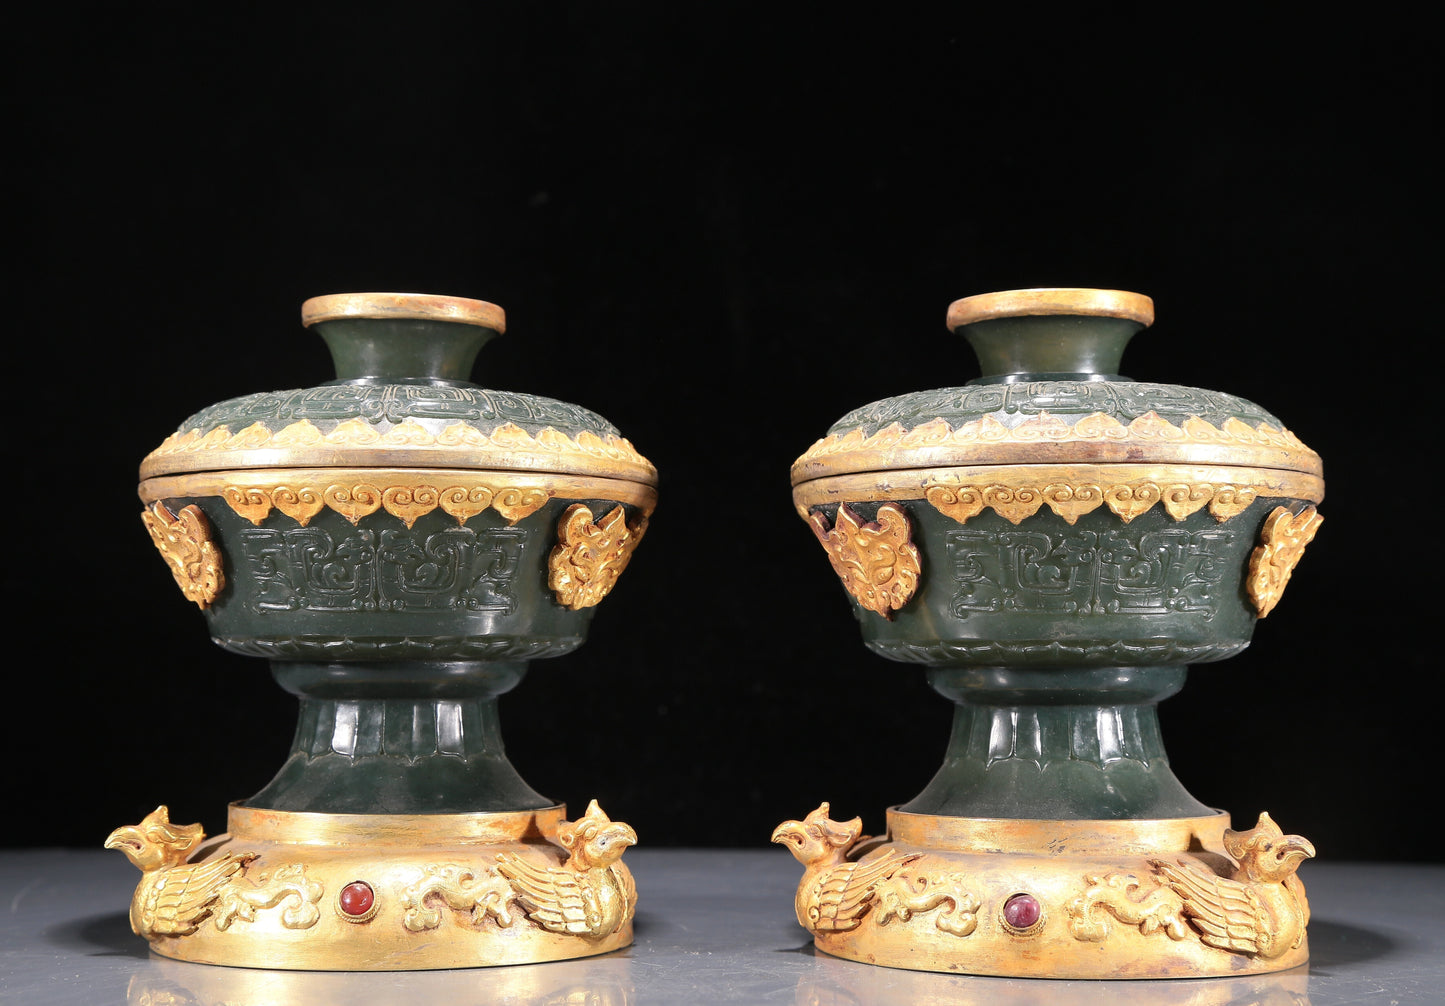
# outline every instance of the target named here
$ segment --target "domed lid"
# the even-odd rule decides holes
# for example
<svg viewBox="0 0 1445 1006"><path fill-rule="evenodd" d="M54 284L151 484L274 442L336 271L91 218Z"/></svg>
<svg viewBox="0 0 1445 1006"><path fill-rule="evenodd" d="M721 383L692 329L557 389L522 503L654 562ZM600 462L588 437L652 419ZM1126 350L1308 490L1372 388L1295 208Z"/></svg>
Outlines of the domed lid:
<svg viewBox="0 0 1445 1006"><path fill-rule="evenodd" d="M1321 475L1320 457L1260 406L1236 396L1179 385L1137 382L1116 373L1128 338L1154 322L1153 300L1135 292L1086 289L1029 289L977 295L954 302L948 310L948 327L965 335L980 359L983 375L964 386L917 392L870 403L845 415L792 466L792 485L837 475L937 467L1045 464L1225 464Z"/></svg>
<svg viewBox="0 0 1445 1006"><path fill-rule="evenodd" d="M655 486L657 471L606 419L580 406L530 394L485 390L467 380L480 346L506 330L503 309L479 300L419 294L359 293L315 297L302 305L302 325L316 330L329 345L338 378L317 387L265 392L222 401L191 416L141 463L141 479L183 473L281 467L365 467L469 469L562 473L620 479Z"/></svg>

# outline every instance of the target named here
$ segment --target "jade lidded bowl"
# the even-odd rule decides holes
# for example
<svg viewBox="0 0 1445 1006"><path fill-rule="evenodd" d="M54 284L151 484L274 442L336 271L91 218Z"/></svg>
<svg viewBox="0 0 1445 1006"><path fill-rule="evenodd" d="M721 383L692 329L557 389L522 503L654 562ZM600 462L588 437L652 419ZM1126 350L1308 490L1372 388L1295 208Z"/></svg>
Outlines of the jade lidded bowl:
<svg viewBox="0 0 1445 1006"><path fill-rule="evenodd" d="M316 297L302 305L302 322L325 340L335 361L337 379L316 387L264 392L220 402L189 417L140 466L145 523L185 594L203 610L215 643L230 651L269 659L275 679L301 702L292 754L271 783L244 803L254 809L324 813L468 813L548 808L555 803L531 790L505 758L497 723L496 697L519 682L530 660L566 654L582 644L595 607L611 590L644 532L656 499L656 472L611 423L583 407L535 395L487 390L468 380L479 348L506 329L503 309L483 301L418 294L363 293Z"/></svg>
<svg viewBox="0 0 1445 1006"><path fill-rule="evenodd" d="M925 666L932 686L957 704L949 750L937 775L903 813L984 818L1070 819L1185 818L1214 813L1189 794L1169 769L1155 715L1156 704L1182 687L1187 665L1226 659L1247 647L1256 621L1269 613L1321 519L1315 510L1324 491L1320 458L1264 408L1231 394L1178 385L1135 381L1118 374L1126 341L1153 322L1153 302L1141 294L1110 290L1040 289L983 294L952 303L947 323L974 347L983 374L962 386L923 391L871 403L844 416L791 467L794 506L822 544L849 595L867 647L886 658Z"/></svg>

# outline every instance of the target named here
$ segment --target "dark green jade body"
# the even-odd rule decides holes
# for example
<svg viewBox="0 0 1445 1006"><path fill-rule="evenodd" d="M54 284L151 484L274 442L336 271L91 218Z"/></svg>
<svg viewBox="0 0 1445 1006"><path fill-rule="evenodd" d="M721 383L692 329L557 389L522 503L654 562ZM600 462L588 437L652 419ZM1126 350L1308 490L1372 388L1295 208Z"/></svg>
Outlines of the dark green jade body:
<svg viewBox="0 0 1445 1006"><path fill-rule="evenodd" d="M500 314L468 318L335 316L311 320L331 348L339 379L319 387L257 394L220 403L191 416L142 466L141 498L177 516L192 505L200 511L223 570L224 585L204 607L212 637L228 651L268 658L276 681L301 702L291 755L274 779L245 803L254 808L329 813L453 813L527 810L554 805L527 785L505 757L496 699L521 681L530 660L566 654L582 644L598 596L559 595L552 582L571 570L558 527L579 504L598 522L613 509L636 530L655 500L651 468L606 420L577 406L531 395L489 391L466 380L480 345L500 331ZM418 315L434 308L395 297ZM375 298L349 310L376 311Z"/></svg>
<svg viewBox="0 0 1445 1006"><path fill-rule="evenodd" d="M1069 819L1176 818L1209 814L1171 772L1155 714L1157 705L1183 687L1187 665L1229 658L1247 647L1259 612L1248 586L1263 524L1278 507L1298 514L1322 496L1317 457L1258 406L1230 395L1182 386L1135 382L1116 373L1125 342L1152 318L1152 304L1134 294L1104 306L1118 316L1050 313L1037 302L1052 291L1019 291L983 305L1002 316L964 317L958 325L984 363L984 375L962 387L931 390L873 403L844 416L794 467L795 502L833 532L824 546L865 564L883 506L902 511L917 558L916 584L905 602L883 613L851 596L867 647L890 660L923 664L933 687L957 705L945 762L925 789L900 809L912 813L981 818ZM854 555L839 532L842 506L863 526ZM908 565L905 546L890 537L889 565L875 567L876 578Z"/></svg>

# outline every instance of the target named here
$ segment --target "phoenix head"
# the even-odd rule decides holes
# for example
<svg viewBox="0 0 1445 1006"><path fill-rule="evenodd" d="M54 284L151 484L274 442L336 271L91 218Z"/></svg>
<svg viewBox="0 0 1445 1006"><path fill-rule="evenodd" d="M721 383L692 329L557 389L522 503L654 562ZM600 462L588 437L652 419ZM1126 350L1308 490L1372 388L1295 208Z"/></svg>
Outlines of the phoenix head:
<svg viewBox="0 0 1445 1006"><path fill-rule="evenodd" d="M847 850L859 836L862 826L861 817L844 822L834 822L829 817L829 803L825 801L802 821L787 821L775 828L771 840L775 843L786 845L795 857L806 866L827 862L841 862Z"/></svg>
<svg viewBox="0 0 1445 1006"><path fill-rule="evenodd" d="M184 862L190 852L205 835L201 824L175 825L169 821L167 806L161 805L143 819L139 825L119 827L109 835L104 844L106 849L119 849L141 870L147 872L177 865Z"/></svg>
<svg viewBox="0 0 1445 1006"><path fill-rule="evenodd" d="M638 839L635 830L625 823L612 821L601 809L595 799L590 802L587 812L580 819L562 825L558 832L557 839L571 854L570 860L581 870L609 866L620 858L627 848L636 844Z"/></svg>
<svg viewBox="0 0 1445 1006"><path fill-rule="evenodd" d="M1261 814L1255 828L1244 831L1226 830L1224 837L1225 850L1239 863L1240 872L1249 880L1274 883L1278 883L1293 875L1304 860L1315 856L1315 849L1309 841L1298 835L1285 835L1266 812Z"/></svg>

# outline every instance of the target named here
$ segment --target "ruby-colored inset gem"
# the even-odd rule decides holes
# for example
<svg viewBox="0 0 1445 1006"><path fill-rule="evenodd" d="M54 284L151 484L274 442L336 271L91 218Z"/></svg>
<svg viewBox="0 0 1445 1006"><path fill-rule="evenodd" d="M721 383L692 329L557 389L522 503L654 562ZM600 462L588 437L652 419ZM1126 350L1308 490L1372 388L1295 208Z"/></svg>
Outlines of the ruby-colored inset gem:
<svg viewBox="0 0 1445 1006"><path fill-rule="evenodd" d="M374 905L375 898L373 890L370 885L362 881L357 881L349 884L340 891L338 902L340 909L345 915L356 917L365 915Z"/></svg>
<svg viewBox="0 0 1445 1006"><path fill-rule="evenodd" d="M1016 894L1008 899L1003 907L1003 917L1009 927L1019 930L1025 930L1035 925L1041 917L1041 907L1036 898L1028 894Z"/></svg>

